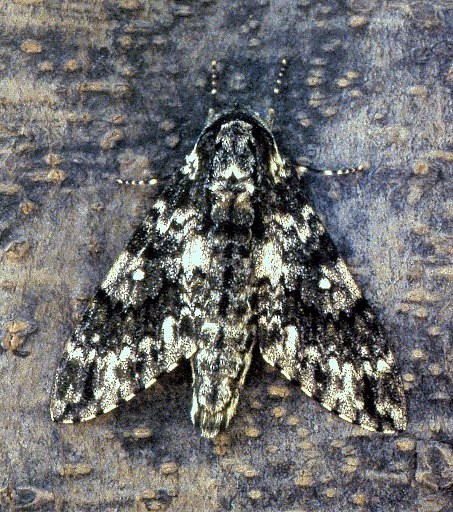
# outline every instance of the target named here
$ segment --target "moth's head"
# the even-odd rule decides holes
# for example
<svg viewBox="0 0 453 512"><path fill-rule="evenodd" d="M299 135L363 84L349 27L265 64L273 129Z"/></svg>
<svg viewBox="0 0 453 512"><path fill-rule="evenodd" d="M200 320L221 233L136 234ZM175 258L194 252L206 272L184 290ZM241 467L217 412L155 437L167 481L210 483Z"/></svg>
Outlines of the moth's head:
<svg viewBox="0 0 453 512"><path fill-rule="evenodd" d="M272 166L272 164L279 155L273 136L266 124L254 113L236 108L236 109L220 114L207 124L197 143L196 150L200 165L207 179L209 188L214 192L247 193L252 193Z"/></svg>

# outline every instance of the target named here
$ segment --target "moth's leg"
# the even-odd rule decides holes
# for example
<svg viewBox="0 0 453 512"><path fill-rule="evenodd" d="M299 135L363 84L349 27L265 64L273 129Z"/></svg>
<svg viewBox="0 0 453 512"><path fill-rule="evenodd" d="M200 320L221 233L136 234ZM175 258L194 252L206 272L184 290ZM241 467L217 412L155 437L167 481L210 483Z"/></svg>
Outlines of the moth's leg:
<svg viewBox="0 0 453 512"><path fill-rule="evenodd" d="M362 165L358 165L360 166L349 168L342 168L334 170L328 169L322 170L324 169L317 169L310 166L296 166L295 169L298 177L308 174L319 174L327 176L337 176L349 174L356 172L363 171L366 167Z"/></svg>

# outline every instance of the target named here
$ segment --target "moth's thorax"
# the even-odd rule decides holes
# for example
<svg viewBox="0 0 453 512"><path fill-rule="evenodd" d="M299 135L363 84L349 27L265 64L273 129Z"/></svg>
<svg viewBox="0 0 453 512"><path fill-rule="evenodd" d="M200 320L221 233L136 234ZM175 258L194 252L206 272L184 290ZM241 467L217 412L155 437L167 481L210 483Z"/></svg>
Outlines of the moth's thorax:
<svg viewBox="0 0 453 512"><path fill-rule="evenodd" d="M259 145L252 132L252 126L245 121L235 120L222 125L215 139L215 150L211 159L209 178L209 188L216 195L226 195L246 193L253 194L256 185L261 181L262 169L262 163L259 158Z"/></svg>
<svg viewBox="0 0 453 512"><path fill-rule="evenodd" d="M271 164L278 152L271 132L257 116L249 112L240 110L233 110L219 116L206 127L199 139L195 149L203 179L207 188L217 197L222 198L243 195L252 195L268 176Z"/></svg>

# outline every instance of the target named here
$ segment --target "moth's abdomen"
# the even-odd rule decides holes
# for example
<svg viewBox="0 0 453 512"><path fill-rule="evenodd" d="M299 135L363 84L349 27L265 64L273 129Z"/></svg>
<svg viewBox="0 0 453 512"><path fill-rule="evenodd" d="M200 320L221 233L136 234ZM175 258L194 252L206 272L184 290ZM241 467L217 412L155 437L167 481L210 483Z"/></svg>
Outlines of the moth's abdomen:
<svg viewBox="0 0 453 512"><path fill-rule="evenodd" d="M194 424L201 429L203 437L213 437L227 427L236 410L240 391L250 364L254 341L254 329L244 328L240 330L236 324L230 324L222 325L206 322L202 328L199 350L191 360L193 375L193 401L191 414Z"/></svg>

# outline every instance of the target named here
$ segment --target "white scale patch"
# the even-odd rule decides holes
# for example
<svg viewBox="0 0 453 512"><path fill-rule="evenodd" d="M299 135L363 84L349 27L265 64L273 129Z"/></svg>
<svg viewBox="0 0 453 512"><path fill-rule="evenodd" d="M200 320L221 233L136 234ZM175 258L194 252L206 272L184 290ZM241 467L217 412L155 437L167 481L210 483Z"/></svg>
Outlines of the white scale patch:
<svg viewBox="0 0 453 512"><path fill-rule="evenodd" d="M350 420L354 418L355 412L364 408L364 404L363 401L357 398L354 391L357 387L356 381L358 376L356 374L354 367L349 363L345 363L341 370L341 376L343 384L343 390L337 392L337 396L340 402L339 408L339 412L345 415L344 419Z"/></svg>
<svg viewBox="0 0 453 512"><path fill-rule="evenodd" d="M387 363L387 362L382 359L379 359L377 363L377 368L378 372L383 373L387 373L390 371L390 367Z"/></svg>
<svg viewBox="0 0 453 512"><path fill-rule="evenodd" d="M268 277L273 287L275 287L279 282L283 268L283 262L281 258L281 253L280 248L275 245L272 241L268 241L257 254L257 260L255 270L255 276L258 278Z"/></svg>
<svg viewBox="0 0 453 512"><path fill-rule="evenodd" d="M122 300L126 303L131 302L132 298L130 295L130 282L126 279L124 279L124 275L132 275L144 265L144 261L140 255L134 256L125 251L119 257L112 267L101 285L102 288L109 294Z"/></svg>
<svg viewBox="0 0 453 512"><path fill-rule="evenodd" d="M332 374L336 375L340 375L340 370L337 359L333 357L330 357L328 361L329 366L332 373Z"/></svg>
<svg viewBox="0 0 453 512"><path fill-rule="evenodd" d="M128 346L126 345L121 351L119 355L119 360L123 363L125 363L132 359L132 352L130 346Z"/></svg>
<svg viewBox="0 0 453 512"><path fill-rule="evenodd" d="M195 179L197 175L199 167L199 161L195 147L192 151L186 158L186 164L181 170L182 173L188 175L191 180Z"/></svg>
<svg viewBox="0 0 453 512"><path fill-rule="evenodd" d="M301 224L301 223L296 221L292 215L288 214L284 214L276 213L273 217L276 222L288 233L292 229L295 231L299 240L304 245L312 234L308 223ZM306 207L308 211L311 211L311 214L306 214L308 219L314 212L310 207ZM302 210L302 215L305 219L305 214ZM285 239L285 248L288 244Z"/></svg>
<svg viewBox="0 0 453 512"><path fill-rule="evenodd" d="M222 178L229 179L233 177L238 180L240 180L248 176L248 172L242 169L236 164L230 164L225 170Z"/></svg>
<svg viewBox="0 0 453 512"><path fill-rule="evenodd" d="M209 267L209 258L210 260L209 250L205 239L201 237L194 237L187 242L185 246L181 261L184 273L189 281L192 277L193 273L196 268L200 269L205 273Z"/></svg>
<svg viewBox="0 0 453 512"><path fill-rule="evenodd" d="M175 329L176 323L175 319L171 316L167 316L164 320L162 326L163 340L165 345L170 346L174 343L175 339Z"/></svg>
<svg viewBox="0 0 453 512"><path fill-rule="evenodd" d="M134 281L140 281L144 279L145 275L144 271L140 268L133 272L132 276L131 276Z"/></svg>
<svg viewBox="0 0 453 512"><path fill-rule="evenodd" d="M300 211L301 216L303 217L305 221L307 221L312 218L315 214L314 210L313 209L310 205L304 205Z"/></svg>
<svg viewBox="0 0 453 512"><path fill-rule="evenodd" d="M328 308L330 312L337 313L342 310L346 310L352 306L361 297L361 293L348 270L344 262L339 257L334 266L330 267L323 265L320 266L320 270L323 275L318 284L321 289L329 289L332 287L332 283L339 285L333 292L331 296L331 304L326 304L326 308Z"/></svg>
<svg viewBox="0 0 453 512"><path fill-rule="evenodd" d="M165 202L161 200L158 200L154 203L153 208L154 209L155 209L161 214L165 213L166 209L167 211L167 206Z"/></svg>
<svg viewBox="0 0 453 512"><path fill-rule="evenodd" d="M319 288L326 290L330 289L331 288L331 284L330 280L326 278L321 278L318 284Z"/></svg>
<svg viewBox="0 0 453 512"><path fill-rule="evenodd" d="M297 352L297 348L299 343L299 334L297 328L294 326L285 326L285 332L286 336L285 341L286 349L288 353L291 357L295 357Z"/></svg>

